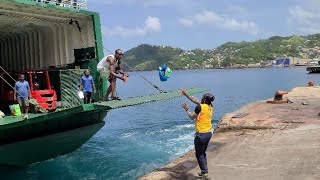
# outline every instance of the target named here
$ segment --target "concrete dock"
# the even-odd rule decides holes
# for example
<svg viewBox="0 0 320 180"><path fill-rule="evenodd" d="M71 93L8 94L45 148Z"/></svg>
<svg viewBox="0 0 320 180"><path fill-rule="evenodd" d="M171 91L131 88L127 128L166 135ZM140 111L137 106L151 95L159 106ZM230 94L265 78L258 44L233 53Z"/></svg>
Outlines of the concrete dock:
<svg viewBox="0 0 320 180"><path fill-rule="evenodd" d="M240 180L264 180L279 180L306 180L320 179L320 87L316 86L314 87L299 87L295 88L286 95L284 97L289 99L293 103L281 104L267 104L266 100L250 104L234 112L225 115L213 135L207 151L208 164L209 170L209 179L226 180L231 180L235 179ZM165 166L155 170L148 174L138 179L144 180L167 179L202 179L196 174L200 171L193 151L191 151L178 159L171 162Z"/></svg>

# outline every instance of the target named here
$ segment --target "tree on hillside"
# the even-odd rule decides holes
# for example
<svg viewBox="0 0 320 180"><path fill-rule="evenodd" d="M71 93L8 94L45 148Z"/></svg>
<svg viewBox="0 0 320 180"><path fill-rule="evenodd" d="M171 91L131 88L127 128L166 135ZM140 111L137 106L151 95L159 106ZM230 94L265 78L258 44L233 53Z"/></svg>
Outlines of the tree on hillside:
<svg viewBox="0 0 320 180"><path fill-rule="evenodd" d="M239 64L246 65L256 63L260 63L267 60L278 58L282 58L286 56L297 57L303 56L305 58L309 58L318 57L320 54L318 53L320 44L320 34L313 34L315 35L301 36L296 35L288 37L274 36L267 39L258 40L253 42L248 42L244 41L238 42L228 42L214 49L206 50L200 49L196 49L188 51L185 51L179 48L175 48L168 46L157 46L145 44L140 45L124 53L124 61L134 68L144 70L152 70L157 69L162 64L166 63L173 69L184 69L207 68L211 68L219 66L219 64L224 67L228 67L232 65Z"/></svg>

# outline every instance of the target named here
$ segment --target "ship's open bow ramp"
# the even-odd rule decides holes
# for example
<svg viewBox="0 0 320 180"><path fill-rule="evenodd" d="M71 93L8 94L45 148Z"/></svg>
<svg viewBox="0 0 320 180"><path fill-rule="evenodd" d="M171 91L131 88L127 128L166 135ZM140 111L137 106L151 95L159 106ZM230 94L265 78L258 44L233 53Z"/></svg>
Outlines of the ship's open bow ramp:
<svg viewBox="0 0 320 180"><path fill-rule="evenodd" d="M181 94L177 90L175 91L170 91L163 93L154 94L150 95L140 96L130 98L121 100L105 101L106 102L95 103L95 105L98 105L103 106L107 109L113 109L130 106L152 102L166 100L176 98L181 96ZM205 92L208 90L204 88L191 88L186 90L189 94L193 94Z"/></svg>

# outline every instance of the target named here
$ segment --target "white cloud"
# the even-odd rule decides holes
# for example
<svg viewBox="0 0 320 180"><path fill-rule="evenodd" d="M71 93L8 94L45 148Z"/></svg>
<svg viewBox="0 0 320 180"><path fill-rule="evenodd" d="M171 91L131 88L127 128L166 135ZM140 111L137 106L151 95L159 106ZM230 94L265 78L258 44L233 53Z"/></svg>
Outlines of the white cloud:
<svg viewBox="0 0 320 180"><path fill-rule="evenodd" d="M147 20L145 22L145 30L148 31L150 30L152 32L160 32L161 30L161 25L159 19L155 17L148 16Z"/></svg>
<svg viewBox="0 0 320 180"><path fill-rule="evenodd" d="M297 31L301 33L308 33L306 34L315 33L319 33L320 31L320 15L317 8L311 4L315 4L317 3L313 0L308 3L302 6L298 5L294 7L289 8L289 16L288 21L289 19L289 25ZM315 6L318 7L320 6Z"/></svg>
<svg viewBox="0 0 320 180"><path fill-rule="evenodd" d="M193 21L191 19L181 18L177 20L179 21L178 22L184 26L189 27L191 27L193 25Z"/></svg>
<svg viewBox="0 0 320 180"><path fill-rule="evenodd" d="M258 29L255 23L253 22L244 20L240 21L233 18L231 18L219 15L212 11L204 11L200 13L192 16L189 16L182 18L179 19L178 22L183 25L187 27L189 27L195 24L205 25L209 25L220 28L229 30L245 32L250 34L257 35L258 31Z"/></svg>
<svg viewBox="0 0 320 180"><path fill-rule="evenodd" d="M109 28L105 27L103 29L103 33L108 35L111 36L131 37L136 36L143 36L149 33L157 32L161 32L161 25L160 20L156 17L154 17L148 16L146 20L145 21L144 25L140 27L128 28L120 26L117 26L113 28Z"/></svg>
<svg viewBox="0 0 320 180"><path fill-rule="evenodd" d="M223 22L223 17L220 16L213 12L209 11L203 11L203 12L192 17L194 21L200 24L213 24Z"/></svg>

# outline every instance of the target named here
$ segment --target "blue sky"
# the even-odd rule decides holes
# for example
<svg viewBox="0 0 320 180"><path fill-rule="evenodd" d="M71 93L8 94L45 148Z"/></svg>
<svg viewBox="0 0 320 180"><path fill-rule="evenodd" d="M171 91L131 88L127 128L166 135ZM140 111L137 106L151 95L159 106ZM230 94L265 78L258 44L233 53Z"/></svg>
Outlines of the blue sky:
<svg viewBox="0 0 320 180"><path fill-rule="evenodd" d="M214 48L228 41L251 41L276 35L284 36L296 34L303 35L316 33L320 33L320 14L318 8L320 5L320 0L269 0L267 1L257 0L157 0L88 0L89 10L99 12L101 16L104 46L112 51L118 47L126 51L140 44L167 45L181 48L187 50L198 48L209 49Z"/></svg>

